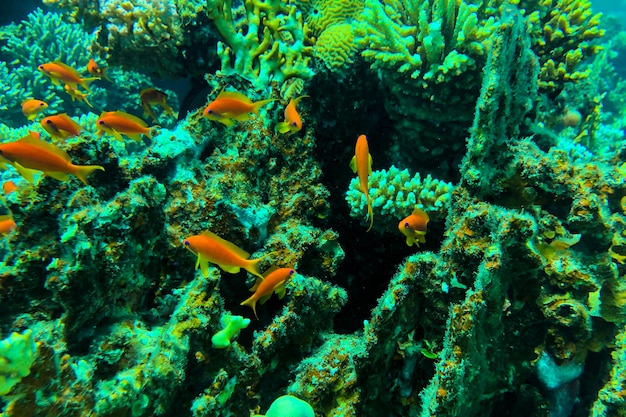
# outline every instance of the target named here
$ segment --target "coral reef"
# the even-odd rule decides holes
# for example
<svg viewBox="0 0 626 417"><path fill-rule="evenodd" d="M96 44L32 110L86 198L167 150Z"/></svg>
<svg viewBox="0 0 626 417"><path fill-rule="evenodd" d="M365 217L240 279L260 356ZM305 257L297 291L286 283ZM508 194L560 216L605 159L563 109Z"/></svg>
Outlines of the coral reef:
<svg viewBox="0 0 626 417"><path fill-rule="evenodd" d="M195 417L278 416L606 416L624 416L624 345L626 317L626 154L619 54L623 49L617 34L602 44L603 26L587 0L372 0L116 1L44 0L58 12L33 11L24 22L3 27L0 74L4 81L0 133L3 143L36 134L70 155L75 164L102 166L84 183L43 168L29 184L15 170L22 167L0 161L0 215L14 222L0 240L0 417L42 416L95 417L190 416ZM97 80L90 98L98 111L140 113L142 103L157 103L164 94L176 108L176 92L159 87L157 96L144 97L156 83L145 74L206 80L200 104L187 99L179 120L170 112L133 139L99 134L112 126L36 73L40 61L53 61L58 53L71 66L82 70L92 57L104 66L112 81ZM70 138L51 138L38 121L28 122L19 113L20 94L44 94L54 112L70 111L83 130ZM230 262L185 247L191 236L207 236L207 230L223 238L222 245L253 260L255 267L237 272ZM211 98L234 91L264 105L236 114L208 117ZM353 178L348 165L359 132L377 171L360 169L361 179ZM409 215L421 216L419 245L407 245L397 226ZM303 125L286 115L285 107L300 95ZM371 231L361 227L370 204Z"/></svg>

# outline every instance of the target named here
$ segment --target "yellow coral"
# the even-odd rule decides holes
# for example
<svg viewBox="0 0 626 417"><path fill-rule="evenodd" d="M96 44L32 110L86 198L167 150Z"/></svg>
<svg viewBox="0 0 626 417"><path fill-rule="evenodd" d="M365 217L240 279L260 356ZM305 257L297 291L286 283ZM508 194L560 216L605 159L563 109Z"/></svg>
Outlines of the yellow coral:
<svg viewBox="0 0 626 417"><path fill-rule="evenodd" d="M357 17L363 9L363 1L357 0L306 0L297 2L298 8L302 11L307 28L311 35L316 38L320 36L325 29L337 24L345 23Z"/></svg>
<svg viewBox="0 0 626 417"><path fill-rule="evenodd" d="M354 40L353 25L346 23L329 26L320 36L314 48L315 57L322 61L327 68L332 71L336 71L344 68L353 63L353 58L357 50Z"/></svg>
<svg viewBox="0 0 626 417"><path fill-rule="evenodd" d="M588 72L579 72L575 70L581 60L598 52L600 47L589 42L604 36L604 31L599 26L601 13L593 14L591 7L591 1L587 0L520 0L520 7L528 10L531 30L532 47L539 57L541 67L539 81L539 87L546 91L557 93L562 90L564 83L583 79L588 76Z"/></svg>

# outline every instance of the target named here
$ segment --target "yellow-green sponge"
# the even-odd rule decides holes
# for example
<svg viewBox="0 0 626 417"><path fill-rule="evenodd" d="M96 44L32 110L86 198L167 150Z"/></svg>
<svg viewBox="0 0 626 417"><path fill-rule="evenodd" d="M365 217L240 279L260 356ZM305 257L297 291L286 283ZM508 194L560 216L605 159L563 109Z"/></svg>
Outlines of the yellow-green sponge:
<svg viewBox="0 0 626 417"><path fill-rule="evenodd" d="M21 334L14 332L8 337L0 342L0 395L6 395L23 377L30 375L30 369L35 359L37 346L33 339L31 330L27 330Z"/></svg>

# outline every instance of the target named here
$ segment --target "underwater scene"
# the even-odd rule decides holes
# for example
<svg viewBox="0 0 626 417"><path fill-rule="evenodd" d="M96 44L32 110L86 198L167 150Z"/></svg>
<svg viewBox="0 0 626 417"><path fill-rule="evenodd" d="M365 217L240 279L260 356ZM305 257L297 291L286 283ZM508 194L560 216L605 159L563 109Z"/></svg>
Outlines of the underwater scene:
<svg viewBox="0 0 626 417"><path fill-rule="evenodd" d="M1 0L0 19L0 417L583 417L626 417L626 0Z"/></svg>

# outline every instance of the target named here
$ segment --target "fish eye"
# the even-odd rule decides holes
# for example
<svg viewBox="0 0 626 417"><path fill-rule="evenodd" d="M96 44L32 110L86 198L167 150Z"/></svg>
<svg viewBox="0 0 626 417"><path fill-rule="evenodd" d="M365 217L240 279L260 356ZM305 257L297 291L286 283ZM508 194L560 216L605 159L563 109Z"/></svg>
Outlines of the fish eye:
<svg viewBox="0 0 626 417"><path fill-rule="evenodd" d="M407 222L405 222L404 225L405 228L409 228L409 223Z"/></svg>
<svg viewBox="0 0 626 417"><path fill-rule="evenodd" d="M46 119L46 124L51 125L53 124L52 120L48 119Z"/></svg>
<svg viewBox="0 0 626 417"><path fill-rule="evenodd" d="M41 65L37 68L40 70L44 70L44 67L45 66Z"/></svg>
<svg viewBox="0 0 626 417"><path fill-rule="evenodd" d="M104 124L105 126L105 122L102 120L98 120L98 124L103 126Z"/></svg>
<svg viewBox="0 0 626 417"><path fill-rule="evenodd" d="M297 126L297 124L294 120L294 122L292 122L292 126L295 126L293 127Z"/></svg>
<svg viewBox="0 0 626 417"><path fill-rule="evenodd" d="M186 240L182 243L186 246L189 246L190 244L188 240Z"/></svg>
<svg viewBox="0 0 626 417"><path fill-rule="evenodd" d="M207 111L208 114L212 114L213 112L213 110L209 109Z"/></svg>
<svg viewBox="0 0 626 417"><path fill-rule="evenodd" d="M39 105L40 106L44 106L45 103L44 102L40 102Z"/></svg>
<svg viewBox="0 0 626 417"><path fill-rule="evenodd" d="M292 268L289 272L289 275L293 275L295 272Z"/></svg>

